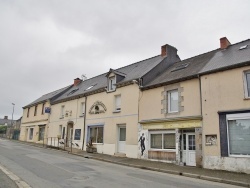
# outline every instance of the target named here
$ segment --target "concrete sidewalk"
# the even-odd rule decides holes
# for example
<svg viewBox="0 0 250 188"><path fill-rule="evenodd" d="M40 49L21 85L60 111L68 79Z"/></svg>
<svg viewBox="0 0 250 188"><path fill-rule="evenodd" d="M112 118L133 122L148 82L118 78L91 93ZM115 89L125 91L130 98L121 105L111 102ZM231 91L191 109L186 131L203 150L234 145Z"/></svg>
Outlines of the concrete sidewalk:
<svg viewBox="0 0 250 188"><path fill-rule="evenodd" d="M135 159L124 157L119 157L96 153L88 153L81 150L73 149L72 152L68 151L71 154L81 156L87 158L108 162L126 166L149 170L166 173L179 175L188 177L202 179L215 182L219 182L234 185L246 187L250 187L250 174L246 174L217 170L212 170L201 168L196 167L180 166L173 164L155 161L144 160L140 159ZM39 147L43 146L40 144L31 143L18 141L18 142Z"/></svg>

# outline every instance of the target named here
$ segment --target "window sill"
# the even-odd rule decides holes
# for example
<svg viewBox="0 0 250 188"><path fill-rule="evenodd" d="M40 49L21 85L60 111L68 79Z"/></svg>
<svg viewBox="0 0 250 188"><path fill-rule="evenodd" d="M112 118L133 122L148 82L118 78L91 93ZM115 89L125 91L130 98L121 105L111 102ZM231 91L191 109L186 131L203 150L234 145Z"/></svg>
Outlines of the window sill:
<svg viewBox="0 0 250 188"><path fill-rule="evenodd" d="M245 97L244 100L250 100L250 97Z"/></svg>
<svg viewBox="0 0 250 188"><path fill-rule="evenodd" d="M91 143L94 145L103 145L103 143Z"/></svg>
<svg viewBox="0 0 250 188"><path fill-rule="evenodd" d="M59 119L64 119L64 117L60 117Z"/></svg>
<svg viewBox="0 0 250 188"><path fill-rule="evenodd" d="M170 114L177 113L180 111L169 111L166 113Z"/></svg>
<svg viewBox="0 0 250 188"><path fill-rule="evenodd" d="M122 111L120 110L117 110L113 111L113 113L120 113Z"/></svg>
<svg viewBox="0 0 250 188"><path fill-rule="evenodd" d="M78 117L84 117L84 114L83 114Z"/></svg>
<svg viewBox="0 0 250 188"><path fill-rule="evenodd" d="M229 157L238 158L250 158L250 155L229 155Z"/></svg>

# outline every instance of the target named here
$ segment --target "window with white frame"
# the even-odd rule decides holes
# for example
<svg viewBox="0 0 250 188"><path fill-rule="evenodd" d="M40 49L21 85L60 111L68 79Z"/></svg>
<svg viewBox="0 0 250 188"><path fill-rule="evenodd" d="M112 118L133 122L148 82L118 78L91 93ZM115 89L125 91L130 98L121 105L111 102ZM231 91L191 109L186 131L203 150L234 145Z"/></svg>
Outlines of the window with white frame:
<svg viewBox="0 0 250 188"><path fill-rule="evenodd" d="M178 112L178 97L179 99L178 94L178 90L176 89L177 90L172 90L167 92L168 98L168 113Z"/></svg>
<svg viewBox="0 0 250 188"><path fill-rule="evenodd" d="M60 118L63 118L64 116L64 110L65 106L63 106L65 105L61 106L61 111Z"/></svg>
<svg viewBox="0 0 250 188"><path fill-rule="evenodd" d="M175 133L173 132L151 132L150 135L150 148L153 149L161 149L163 150L174 149L176 148Z"/></svg>
<svg viewBox="0 0 250 188"><path fill-rule="evenodd" d="M89 132L90 138L88 139L92 139L92 143L103 143L103 126L92 126L90 127L89 128Z"/></svg>
<svg viewBox="0 0 250 188"><path fill-rule="evenodd" d="M33 138L33 132L34 128L30 128L29 136L29 140L32 140Z"/></svg>
<svg viewBox="0 0 250 188"><path fill-rule="evenodd" d="M108 84L108 91L114 91L116 88L116 84L115 86L116 82L115 76L112 77L109 77Z"/></svg>
<svg viewBox="0 0 250 188"><path fill-rule="evenodd" d="M85 113L85 103L83 101L81 104L81 108L80 113L81 111L80 116L83 116Z"/></svg>
<svg viewBox="0 0 250 188"><path fill-rule="evenodd" d="M234 156L250 156L250 113L243 113L241 114L228 114L227 116L228 136L228 149L229 155Z"/></svg>
<svg viewBox="0 0 250 188"><path fill-rule="evenodd" d="M121 111L121 95L116 95L115 98L115 111Z"/></svg>
<svg viewBox="0 0 250 188"><path fill-rule="evenodd" d="M245 80L244 78L245 82L245 96L246 98L250 98L250 71L248 71L244 73L244 74Z"/></svg>

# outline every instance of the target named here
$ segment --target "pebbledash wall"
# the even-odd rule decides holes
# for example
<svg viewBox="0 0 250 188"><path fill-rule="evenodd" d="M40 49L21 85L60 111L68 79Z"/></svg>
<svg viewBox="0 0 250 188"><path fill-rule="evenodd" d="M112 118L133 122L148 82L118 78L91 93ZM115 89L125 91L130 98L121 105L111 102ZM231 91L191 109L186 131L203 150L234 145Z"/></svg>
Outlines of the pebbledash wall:
<svg viewBox="0 0 250 188"><path fill-rule="evenodd" d="M246 67L229 70L201 76L202 100L203 122L203 152L203 167L211 169L217 169L240 172L250 173L250 156L239 153L235 155L229 139L242 139L235 136L231 138L228 128L230 120L243 119L250 120L250 98L246 94L246 87L245 72L250 70L250 66L246 66ZM249 128L243 132L249 134Z"/></svg>
<svg viewBox="0 0 250 188"><path fill-rule="evenodd" d="M86 145L90 140L90 131L95 128L100 130L99 131L103 130L103 137L99 136L99 140L93 140L93 145L97 148L97 152L112 155L118 155L123 154L131 158L137 158L138 144L137 137L138 129L137 131L138 117L138 99L140 90L138 85L134 83L123 87L118 87L115 91L111 92L103 92L87 96L86 109L85 139L84 151L86 149ZM116 110L115 104L116 96L120 96L120 110ZM123 139L119 139L122 135ZM124 131L121 133L120 131Z"/></svg>

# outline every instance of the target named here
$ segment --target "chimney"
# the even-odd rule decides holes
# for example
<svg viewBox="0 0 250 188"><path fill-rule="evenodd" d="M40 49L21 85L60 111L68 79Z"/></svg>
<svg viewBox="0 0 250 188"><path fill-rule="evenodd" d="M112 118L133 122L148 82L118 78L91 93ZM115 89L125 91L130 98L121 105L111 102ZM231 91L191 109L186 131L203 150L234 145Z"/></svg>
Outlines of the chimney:
<svg viewBox="0 0 250 188"><path fill-rule="evenodd" d="M230 44L231 46L231 44L227 38L226 37L222 37L221 39L220 37L220 48L222 49L226 49Z"/></svg>
<svg viewBox="0 0 250 188"><path fill-rule="evenodd" d="M175 60L177 56L177 49L174 47L167 44L165 46L164 44L161 48L161 55L162 57L166 56L170 59L174 59Z"/></svg>
<svg viewBox="0 0 250 188"><path fill-rule="evenodd" d="M8 116L4 116L4 119L7 120L8 120Z"/></svg>
<svg viewBox="0 0 250 188"><path fill-rule="evenodd" d="M81 79L77 78L75 79L74 80L74 86L78 85L81 81Z"/></svg>

